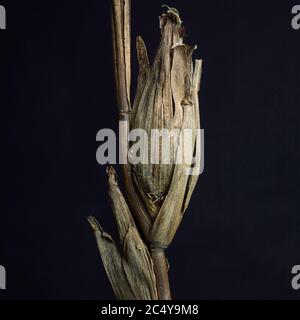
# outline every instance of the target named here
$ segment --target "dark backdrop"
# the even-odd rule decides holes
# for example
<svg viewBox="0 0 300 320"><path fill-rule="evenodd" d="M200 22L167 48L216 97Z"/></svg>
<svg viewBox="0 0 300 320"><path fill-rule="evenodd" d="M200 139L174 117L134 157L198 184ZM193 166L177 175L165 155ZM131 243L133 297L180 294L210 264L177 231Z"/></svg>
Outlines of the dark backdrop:
<svg viewBox="0 0 300 320"><path fill-rule="evenodd" d="M178 8L187 28L187 42L199 44L195 56L204 58L202 86L200 95L202 126L205 130L205 170L200 179L191 204L174 242L168 251L171 267L170 274L174 298L179 299L299 299L300 293L291 289L291 267L300 263L299 169L300 45L300 32L291 28L291 8L296 3L284 0L276 1L214 0L178 1L167 3ZM85 219L88 214L96 214L107 231L112 232L114 227L106 190L105 168L96 163L96 132L103 128L116 128L117 113L113 78L109 1L92 0L80 1L0 0L7 10L7 31L0 30L1 56L1 119L1 173L0 262L7 270L7 291L0 291L0 299L109 299L113 296L98 253L93 235ZM133 0L133 35L143 34L152 58L159 38L158 17L162 10L160 0L143 1ZM133 69L135 79L136 65Z"/></svg>

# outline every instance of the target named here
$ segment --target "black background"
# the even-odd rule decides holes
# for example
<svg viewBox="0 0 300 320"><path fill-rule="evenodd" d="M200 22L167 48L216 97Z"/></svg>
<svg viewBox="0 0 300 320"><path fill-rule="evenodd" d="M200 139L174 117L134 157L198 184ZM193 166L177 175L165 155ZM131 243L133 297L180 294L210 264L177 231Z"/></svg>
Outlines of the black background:
<svg viewBox="0 0 300 320"><path fill-rule="evenodd" d="M243 0L203 1L177 1L167 3L179 9L187 29L187 42L199 44L195 56L204 58L202 83L200 97L202 126L205 130L205 170L200 179L189 209L173 244L168 251L173 296L177 299L300 299L300 293L291 289L291 267L300 263L299 165L300 49L300 32L291 28L291 8L296 3L288 1L247 1ZM1 0L7 11L7 31L0 30L1 75L1 141L1 178L2 194L0 224L0 263L7 268L7 291L0 291L0 299L109 299L113 296L98 253L93 235L85 219L90 214L95 214L107 231L114 233L113 218L108 204L105 169L96 163L96 132L103 128L116 128L117 111L113 78L109 1L92 0L80 1ZM158 16L161 12L162 1L133 1L133 35L142 34L152 58L159 39ZM133 56L133 74L135 79L137 67Z"/></svg>

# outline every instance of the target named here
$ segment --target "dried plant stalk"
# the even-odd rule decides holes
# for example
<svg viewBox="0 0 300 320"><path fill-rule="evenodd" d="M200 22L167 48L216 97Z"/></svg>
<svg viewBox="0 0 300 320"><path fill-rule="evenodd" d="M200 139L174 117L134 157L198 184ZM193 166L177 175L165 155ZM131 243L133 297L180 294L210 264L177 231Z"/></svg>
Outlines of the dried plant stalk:
<svg viewBox="0 0 300 320"><path fill-rule="evenodd" d="M168 271L169 266L165 256L165 250L173 240L185 212L198 179L198 175L190 175L186 173L192 170L192 157L197 155L196 164L200 164L199 153L195 153L197 140L197 129L200 129L200 121L198 95L202 68L202 60L192 61L192 55L195 48L185 44L183 40L182 23L177 9L167 7L167 12L160 17L161 39L153 64L149 63L146 45L141 37L137 38L136 43L139 68L138 80L134 102L131 105L130 94L131 68L130 37L130 0L112 0L112 23L114 60L117 98L120 121L124 121L129 129L144 129L150 137L152 129L178 130L179 134L171 137L170 146L170 164L157 163L153 164L123 164L122 168L126 199L119 189L114 169L110 166L107 171L108 175L109 195L120 238L122 252L120 252L109 235L104 232L95 218L90 217L89 221L95 232L98 245L104 266L117 299L157 299L166 300L171 299ZM175 161L180 155L184 142L181 135L185 129L192 129L190 147L193 151L183 163ZM159 160L162 154L162 145L156 150ZM128 142L121 141L123 149L129 150Z"/></svg>

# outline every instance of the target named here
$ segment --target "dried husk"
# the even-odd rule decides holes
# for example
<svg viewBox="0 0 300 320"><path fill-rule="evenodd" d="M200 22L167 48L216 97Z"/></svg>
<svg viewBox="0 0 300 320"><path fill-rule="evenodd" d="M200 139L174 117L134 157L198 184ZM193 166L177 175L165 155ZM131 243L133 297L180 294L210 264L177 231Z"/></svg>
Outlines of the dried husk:
<svg viewBox="0 0 300 320"><path fill-rule="evenodd" d="M136 299L151 300L157 300L158 298L156 286L156 280L154 272L152 259L147 247L146 247L139 234L136 228L130 227L124 241L123 246L124 254L123 267L129 283L135 295Z"/></svg>
<svg viewBox="0 0 300 320"><path fill-rule="evenodd" d="M134 300L135 296L128 282L127 278L123 269L122 258L116 245L112 238L109 234L105 233L100 225L94 217L89 217L88 220L95 233L96 240L102 261L109 280L115 295L118 300Z"/></svg>
<svg viewBox="0 0 300 320"><path fill-rule="evenodd" d="M108 167L107 171L108 175L109 195L112 209L118 229L122 251L121 255L113 243L112 238L104 232L94 218L90 218L89 220L93 228L96 232L96 237L99 249L106 271L117 297L124 299L149 300L154 300L158 299L156 284L156 280L153 268L153 263L148 248L144 243L136 227L129 208L118 186L117 181L116 173L113 167Z"/></svg>
<svg viewBox="0 0 300 320"><path fill-rule="evenodd" d="M144 129L151 138L151 129L161 129L176 130L181 134L183 129L193 129L192 154L194 154L196 147L196 130L200 128L200 121L198 95L201 71L201 60L196 60L195 71L192 59L192 54L195 48L183 43L180 18L169 10L169 13L162 16L160 22L162 34L160 44L152 66L149 66L148 56L144 42L139 36L137 40L137 48L140 71L131 125L132 129ZM150 220L153 221L150 233L147 237L148 241L154 246L167 247L172 240L180 223L181 219L190 199L198 178L197 174L190 176L186 173L191 168L189 159L185 159L184 164L176 164L176 158L178 151L182 146L180 142L180 134L171 136L170 145L170 164L138 164L133 166L132 174L136 187L142 198ZM163 147L161 143L159 151L161 156ZM151 148L151 142L149 142L148 149L150 154ZM197 153L197 164L199 164L199 153Z"/></svg>

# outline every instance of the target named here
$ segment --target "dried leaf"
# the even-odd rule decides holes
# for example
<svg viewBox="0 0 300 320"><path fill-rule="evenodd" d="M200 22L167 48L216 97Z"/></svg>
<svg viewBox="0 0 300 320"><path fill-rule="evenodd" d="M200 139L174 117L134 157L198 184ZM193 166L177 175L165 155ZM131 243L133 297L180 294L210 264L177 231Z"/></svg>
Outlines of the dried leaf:
<svg viewBox="0 0 300 320"><path fill-rule="evenodd" d="M202 60L196 60L195 66L195 70L193 76L193 81L192 86L191 97L193 101L194 111L194 126L195 130L200 129L200 118L199 103L198 94L200 89L200 85L202 69ZM190 176L187 187L186 193L186 197L184 203L183 212L185 212L187 208L191 198L193 192L196 186L199 176L199 175L194 174ZM194 137L195 151L195 164L196 166L195 171L198 172L200 171L201 157L202 155L200 154L201 150L196 150L197 139L200 137Z"/></svg>
<svg viewBox="0 0 300 320"><path fill-rule="evenodd" d="M140 236L135 228L130 227L124 241L124 255L123 266L129 283L135 295L136 299L141 300L158 300L156 285L156 281L154 272L152 259L149 252L147 248L141 239Z"/></svg>
<svg viewBox="0 0 300 320"><path fill-rule="evenodd" d="M128 282L122 266L122 259L120 254L112 238L109 234L105 233L100 225L94 217L89 217L88 220L91 226L94 231L98 247L102 260L105 269L111 285L116 296L120 300L134 300L135 298L134 294Z"/></svg>
<svg viewBox="0 0 300 320"><path fill-rule="evenodd" d="M116 222L122 248L123 248L122 263L128 282L136 299L148 300L157 299L156 282L153 267L152 259L149 252L142 239L137 229L129 208L118 186L117 181L116 173L112 166L107 168L109 191L109 195L112 209Z"/></svg>
<svg viewBox="0 0 300 320"><path fill-rule="evenodd" d="M174 236L181 221L183 213L182 209L185 198L186 189L189 178L186 171L189 165L184 163L180 164L176 164L173 177L168 194L167 194L160 211L155 221L151 230L151 243L160 247L168 247ZM182 129L191 128L193 119L193 107L189 105L184 105L184 117ZM182 138L179 144L178 153L181 150L183 141ZM190 163L192 159L185 159L185 163Z"/></svg>
<svg viewBox="0 0 300 320"><path fill-rule="evenodd" d="M118 187L116 173L113 167L109 166L107 169L108 179L109 190L109 194L111 206L117 225L121 243L123 243L125 237L130 227L135 227L135 223L133 219L129 208L123 195Z"/></svg>
<svg viewBox="0 0 300 320"><path fill-rule="evenodd" d="M150 70L150 66L147 51L146 46L141 36L138 36L136 40L137 55L139 66L139 73L137 83L137 88L136 90L134 103L133 110L135 110L139 103L145 86L146 85Z"/></svg>

